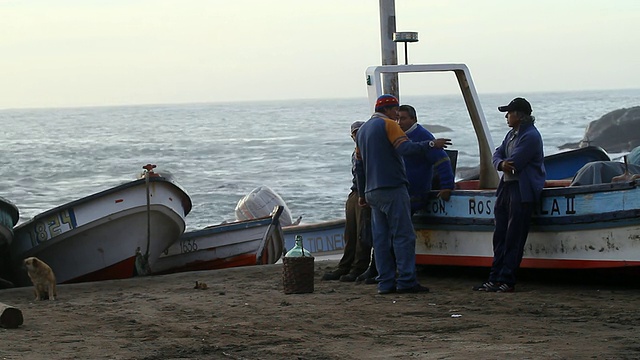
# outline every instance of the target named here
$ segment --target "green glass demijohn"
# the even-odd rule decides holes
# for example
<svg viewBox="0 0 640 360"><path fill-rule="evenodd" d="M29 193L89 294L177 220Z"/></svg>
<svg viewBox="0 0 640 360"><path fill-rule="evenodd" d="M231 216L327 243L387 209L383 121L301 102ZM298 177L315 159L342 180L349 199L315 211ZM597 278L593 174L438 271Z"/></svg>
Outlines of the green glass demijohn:
<svg viewBox="0 0 640 360"><path fill-rule="evenodd" d="M309 251L303 248L303 237L300 235L296 235L295 238L295 246L290 250L286 253L285 257L310 257L311 255Z"/></svg>

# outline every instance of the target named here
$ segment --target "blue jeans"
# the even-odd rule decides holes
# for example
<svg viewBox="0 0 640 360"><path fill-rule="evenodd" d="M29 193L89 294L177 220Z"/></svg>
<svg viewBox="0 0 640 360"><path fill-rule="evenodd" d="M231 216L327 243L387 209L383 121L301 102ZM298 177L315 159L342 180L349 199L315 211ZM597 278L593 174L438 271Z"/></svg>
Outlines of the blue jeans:
<svg viewBox="0 0 640 360"><path fill-rule="evenodd" d="M406 289L417 286L415 260L415 249L416 237L411 219L410 208L410 202L407 187L402 187L377 189L366 193L366 200L371 208L373 244L375 260L378 273L378 290L385 291L395 288L400 289ZM398 275L396 280L396 269Z"/></svg>

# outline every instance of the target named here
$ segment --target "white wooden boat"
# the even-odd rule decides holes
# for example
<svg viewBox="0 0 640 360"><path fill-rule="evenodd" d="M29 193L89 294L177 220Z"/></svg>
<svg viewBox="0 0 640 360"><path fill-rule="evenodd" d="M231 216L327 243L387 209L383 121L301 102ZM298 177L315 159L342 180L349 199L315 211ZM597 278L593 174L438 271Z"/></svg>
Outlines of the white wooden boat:
<svg viewBox="0 0 640 360"><path fill-rule="evenodd" d="M15 228L15 237L10 248L16 285L26 286L30 284L25 271L20 265L25 257L36 256L48 264L54 270L58 283L66 283L126 278L132 277L136 272L135 262L137 253L152 266L161 253L183 233L185 228L185 216L190 212L192 205L189 195L169 174L161 174L153 172L154 165L147 165L144 178L129 182L68 203L42 213Z"/></svg>
<svg viewBox="0 0 640 360"><path fill-rule="evenodd" d="M210 226L203 229L184 233L181 237L162 253L158 259L151 267L153 274L161 274L200 270L209 270L242 266L270 264L277 263L284 251L284 242L280 218L284 210L283 206L277 206L270 216Z"/></svg>
<svg viewBox="0 0 640 360"><path fill-rule="evenodd" d="M328 221L316 223L295 225L283 227L284 236L286 249L291 249L295 244L295 236L300 234L303 238L303 246L306 250L310 251L313 256L340 254L344 251L345 243L344 235L345 227L345 219L337 219Z"/></svg>
<svg viewBox="0 0 640 360"><path fill-rule="evenodd" d="M542 200L533 218L533 222L524 253L522 264L523 268L616 269L640 268L640 180L626 182L575 186L569 186L570 181L548 181L542 195ZM424 65L390 65L369 67L366 72L369 98L372 109L378 96L382 94L381 75L385 73L428 73L453 72L460 87L479 146L480 175L478 180L459 181L448 203L434 196L426 209L414 215L413 222L417 233L416 250L416 264L434 265L490 266L492 261L493 208L495 203L499 174L492 166L492 153L495 148L468 67L463 64L428 64Z"/></svg>

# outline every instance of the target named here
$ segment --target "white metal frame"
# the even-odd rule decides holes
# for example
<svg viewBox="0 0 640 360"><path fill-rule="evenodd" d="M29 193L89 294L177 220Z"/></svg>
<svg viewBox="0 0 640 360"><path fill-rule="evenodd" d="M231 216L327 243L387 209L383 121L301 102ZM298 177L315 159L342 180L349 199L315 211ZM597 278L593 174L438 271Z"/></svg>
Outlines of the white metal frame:
<svg viewBox="0 0 640 360"><path fill-rule="evenodd" d="M366 69L366 74L368 98L372 111L375 107L375 103L377 99L382 94L382 74L395 73L413 73L454 72L457 79L473 126L478 140L480 157L480 188L485 189L496 188L499 181L498 173L494 168L492 164L492 157L494 149L493 141L481 107L479 99L468 67L464 64L416 64L414 65L392 65L372 66Z"/></svg>

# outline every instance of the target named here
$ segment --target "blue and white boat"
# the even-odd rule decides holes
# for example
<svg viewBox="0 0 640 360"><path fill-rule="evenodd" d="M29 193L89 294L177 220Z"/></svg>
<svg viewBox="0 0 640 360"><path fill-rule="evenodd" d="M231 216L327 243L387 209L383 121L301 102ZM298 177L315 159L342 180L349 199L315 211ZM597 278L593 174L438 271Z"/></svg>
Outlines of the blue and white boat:
<svg viewBox="0 0 640 360"><path fill-rule="evenodd" d="M300 234L303 238L303 247L307 250L314 256L339 254L343 252L345 245L344 233L345 229L345 219L338 219L316 223L295 225L283 227L284 236L286 249L291 249L295 244L295 236Z"/></svg>
<svg viewBox="0 0 640 360"><path fill-rule="evenodd" d="M210 270L242 266L274 264L278 261L284 252L284 243L280 219L284 211L284 206L277 206L269 216L252 219L226 223L211 226L198 230L186 232L160 255L155 263L151 265L151 273L156 274L163 274L201 270Z"/></svg>
<svg viewBox="0 0 640 360"><path fill-rule="evenodd" d="M542 200L535 214L524 253L522 264L523 268L580 269L626 268L633 267L640 269L640 180L633 180L624 182L570 186L571 180L557 180L572 176L578 164L584 164L586 151L574 151L575 158L568 152L557 156L559 166L551 169L556 179L548 180L542 195ZM390 65L369 67L366 72L369 101L372 109L378 96L382 94L381 74L394 73L453 73L460 87L479 146L479 176L477 180L458 181L449 202L438 199L435 194L424 210L414 215L413 222L417 233L416 252L416 263L425 265L490 266L493 258L492 237L494 226L493 212L499 175L492 165L492 153L495 148L468 67L463 64L427 64L423 65Z"/></svg>

